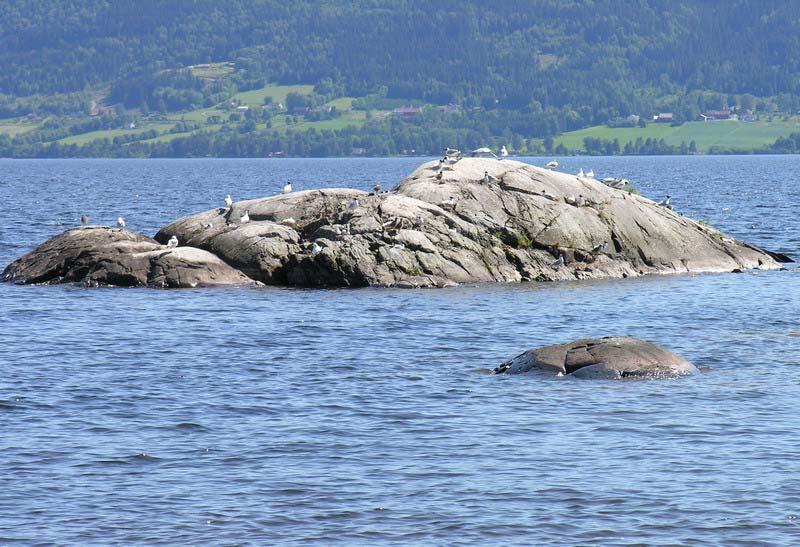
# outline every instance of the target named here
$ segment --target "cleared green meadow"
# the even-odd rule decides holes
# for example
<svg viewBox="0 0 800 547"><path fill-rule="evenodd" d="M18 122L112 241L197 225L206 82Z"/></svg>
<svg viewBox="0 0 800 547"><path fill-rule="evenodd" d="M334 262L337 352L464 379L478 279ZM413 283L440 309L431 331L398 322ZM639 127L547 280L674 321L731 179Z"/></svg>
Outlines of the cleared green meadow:
<svg viewBox="0 0 800 547"><path fill-rule="evenodd" d="M34 130L39 127L39 123L26 122L11 120L0 120L0 134L4 134L11 137Z"/></svg>
<svg viewBox="0 0 800 547"><path fill-rule="evenodd" d="M622 148L628 142L635 142L637 138L664 139L667 144L678 146L683 142L689 143L694 140L699 152L707 152L713 147L719 150L750 150L759 149L774 142L778 137L787 136L791 133L800 131L800 119L789 120L744 122L724 120L708 122L690 122L674 127L668 124L650 123L646 127L620 128L610 128L606 126L596 126L566 133L554 139L555 145L562 144L570 150L584 150L584 137L591 137L611 140L618 139Z"/></svg>

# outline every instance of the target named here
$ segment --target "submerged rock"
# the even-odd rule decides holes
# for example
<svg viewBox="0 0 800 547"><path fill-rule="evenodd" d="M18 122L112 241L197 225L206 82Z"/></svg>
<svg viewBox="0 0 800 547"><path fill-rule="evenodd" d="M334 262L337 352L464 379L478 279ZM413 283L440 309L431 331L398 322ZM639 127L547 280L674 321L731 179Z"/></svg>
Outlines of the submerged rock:
<svg viewBox="0 0 800 547"><path fill-rule="evenodd" d="M527 351L503 363L494 369L494 374L518 374L536 371L570 376L585 379L618 379L631 377L660 378L680 376L699 372L696 367L679 356L648 342L629 337L614 336L597 339L583 339L564 344L553 345Z"/></svg>
<svg viewBox="0 0 800 547"><path fill-rule="evenodd" d="M180 219L161 229L155 239L165 243L173 234L188 244L208 250L251 277L268 284L303 286L417 286L420 279L437 280L429 284L437 286L450 283L539 281L636 276L658 273L728 272L756 268L773 269L781 266L768 252L737 241L643 197L610 187L596 180L551 171L515 161L465 157L437 179L438 162L425 163L390 192L375 195L349 189L313 190L238 202L230 208L216 209ZM246 211L251 221L239 222ZM483 182L488 171L490 183Z"/></svg>
<svg viewBox="0 0 800 547"><path fill-rule="evenodd" d="M3 280L19 284L49 284L75 282L93 286L105 285L122 286L147 286L173 288L196 287L200 286L252 284L253 281L209 252L191 247L168 248L145 236L134 232L104 227L81 227L66 231L50 239L31 252L11 263L2 274Z"/></svg>

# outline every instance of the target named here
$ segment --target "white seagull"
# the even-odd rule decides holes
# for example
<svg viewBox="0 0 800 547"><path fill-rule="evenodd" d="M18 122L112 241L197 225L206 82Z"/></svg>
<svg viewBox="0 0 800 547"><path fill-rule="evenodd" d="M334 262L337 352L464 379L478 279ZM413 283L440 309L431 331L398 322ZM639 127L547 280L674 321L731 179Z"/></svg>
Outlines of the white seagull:
<svg viewBox="0 0 800 547"><path fill-rule="evenodd" d="M455 209L455 207L457 203L457 199L451 196L448 199L443 201L439 203L439 206L446 209L446 208L450 208Z"/></svg>
<svg viewBox="0 0 800 547"><path fill-rule="evenodd" d="M603 242L598 244L593 247L592 247L591 251L592 253L596 253L607 248L608 245L606 241Z"/></svg>
<svg viewBox="0 0 800 547"><path fill-rule="evenodd" d="M657 203L659 204L656 205L670 209L672 209L671 198L669 195L666 195L665 199Z"/></svg>
<svg viewBox="0 0 800 547"><path fill-rule="evenodd" d="M509 154L505 145L501 146L500 155L501 158L505 158L508 157Z"/></svg>
<svg viewBox="0 0 800 547"><path fill-rule="evenodd" d="M179 244L178 238L174 235L168 240L167 246L169 248L176 248Z"/></svg>
<svg viewBox="0 0 800 547"><path fill-rule="evenodd" d="M126 225L124 218L120 216L119 218L118 216L116 223L120 230L124 229Z"/></svg>
<svg viewBox="0 0 800 547"><path fill-rule="evenodd" d="M579 177L583 177L585 176L584 172L582 168L581 167L577 175Z"/></svg>
<svg viewBox="0 0 800 547"><path fill-rule="evenodd" d="M249 210L246 210L244 214L240 216L240 223L243 224L250 222Z"/></svg>
<svg viewBox="0 0 800 547"><path fill-rule="evenodd" d="M287 194L292 192L292 185L291 181L287 181L287 183L283 186L282 193Z"/></svg>
<svg viewBox="0 0 800 547"><path fill-rule="evenodd" d="M545 165L546 168L550 170L553 170L557 168L559 164L556 160L552 160Z"/></svg>
<svg viewBox="0 0 800 547"><path fill-rule="evenodd" d="M557 268L563 266L565 263L564 254L562 253L559 257L558 259L551 263L551 267Z"/></svg>
<svg viewBox="0 0 800 547"><path fill-rule="evenodd" d="M485 184L489 184L497 180L496 179L496 178L488 173L488 171L485 171L483 181Z"/></svg>
<svg viewBox="0 0 800 547"><path fill-rule="evenodd" d="M233 201L229 193L225 198L225 204L227 208L228 208L232 207L233 203Z"/></svg>
<svg viewBox="0 0 800 547"><path fill-rule="evenodd" d="M497 155L495 155L491 149L487 147L482 147L472 151L471 154L472 157L478 157L478 156L482 157L491 156L497 159Z"/></svg>
<svg viewBox="0 0 800 547"><path fill-rule="evenodd" d="M586 172L585 176L589 178L594 178L594 173L592 169L590 169L590 170Z"/></svg>
<svg viewBox="0 0 800 547"><path fill-rule="evenodd" d="M354 210L359 208L360 204L358 199L356 198L352 198L348 205L349 209L350 209Z"/></svg>
<svg viewBox="0 0 800 547"><path fill-rule="evenodd" d="M311 255L312 257L317 255L322 251L322 247L316 242L314 242L311 249Z"/></svg>

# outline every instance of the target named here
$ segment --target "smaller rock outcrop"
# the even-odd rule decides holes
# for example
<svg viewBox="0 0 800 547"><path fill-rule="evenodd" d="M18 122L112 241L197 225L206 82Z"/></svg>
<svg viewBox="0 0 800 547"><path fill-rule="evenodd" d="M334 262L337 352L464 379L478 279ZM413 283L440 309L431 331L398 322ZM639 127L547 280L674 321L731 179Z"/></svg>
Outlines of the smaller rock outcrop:
<svg viewBox="0 0 800 547"><path fill-rule="evenodd" d="M168 248L145 236L132 231L100 227L81 227L72 229L55 236L9 265L2 274L2 280L20 284L82 283L89 286L145 286L169 288L186 288L219 285L250 285L253 281L209 252L191 247Z"/></svg>
<svg viewBox="0 0 800 547"><path fill-rule="evenodd" d="M536 371L558 375L569 375L577 378L590 379L617 379L633 377L644 378L664 378L681 376L698 372L696 367L681 357L651 343L630 337L614 336L597 339L583 339L568 343L548 346L527 351L503 363L494 369L494 374L518 374Z"/></svg>

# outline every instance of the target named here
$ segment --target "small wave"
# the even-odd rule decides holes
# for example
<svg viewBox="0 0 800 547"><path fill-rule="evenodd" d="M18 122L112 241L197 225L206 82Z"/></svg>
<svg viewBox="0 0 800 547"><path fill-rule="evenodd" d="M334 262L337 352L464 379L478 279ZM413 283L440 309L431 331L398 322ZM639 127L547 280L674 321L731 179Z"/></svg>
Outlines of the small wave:
<svg viewBox="0 0 800 547"><path fill-rule="evenodd" d="M191 422L182 422L173 426L177 429L184 430L207 431L209 429L204 426L200 424Z"/></svg>

